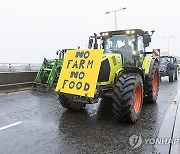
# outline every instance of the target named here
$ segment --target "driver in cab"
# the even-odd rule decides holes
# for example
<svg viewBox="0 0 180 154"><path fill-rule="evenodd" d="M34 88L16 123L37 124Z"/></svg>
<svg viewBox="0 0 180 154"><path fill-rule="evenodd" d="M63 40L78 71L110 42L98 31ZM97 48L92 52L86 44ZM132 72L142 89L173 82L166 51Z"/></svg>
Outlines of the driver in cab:
<svg viewBox="0 0 180 154"><path fill-rule="evenodd" d="M129 45L128 40L125 40L124 44L119 50L122 52L126 51L124 52L128 52L132 53L132 46Z"/></svg>

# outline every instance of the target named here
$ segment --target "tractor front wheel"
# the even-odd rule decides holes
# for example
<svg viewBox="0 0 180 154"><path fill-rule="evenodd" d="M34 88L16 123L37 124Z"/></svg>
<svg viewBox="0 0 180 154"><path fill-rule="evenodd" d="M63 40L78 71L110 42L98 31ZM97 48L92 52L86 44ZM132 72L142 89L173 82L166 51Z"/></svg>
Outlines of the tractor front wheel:
<svg viewBox="0 0 180 154"><path fill-rule="evenodd" d="M113 89L114 93L113 98L113 111L115 115L115 116L118 120L127 122L134 123L138 118L141 111L142 106L143 102L143 83L141 75L129 73L131 74L125 74L119 77L119 78L116 84Z"/></svg>
<svg viewBox="0 0 180 154"><path fill-rule="evenodd" d="M68 110L74 111L78 111L84 108L86 104L79 102L75 102L73 101L69 98L64 95L59 94L58 100L59 98L60 103L62 106L63 107L67 109Z"/></svg>

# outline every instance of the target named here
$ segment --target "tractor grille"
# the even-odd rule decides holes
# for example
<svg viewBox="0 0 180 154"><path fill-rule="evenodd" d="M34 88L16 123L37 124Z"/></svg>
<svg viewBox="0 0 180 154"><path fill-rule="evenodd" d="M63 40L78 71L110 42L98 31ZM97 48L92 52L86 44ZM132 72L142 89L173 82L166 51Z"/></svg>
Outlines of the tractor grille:
<svg viewBox="0 0 180 154"><path fill-rule="evenodd" d="M100 70L98 78L98 82L107 82L109 80L110 72L110 65L108 59L107 59L103 61L102 60Z"/></svg>

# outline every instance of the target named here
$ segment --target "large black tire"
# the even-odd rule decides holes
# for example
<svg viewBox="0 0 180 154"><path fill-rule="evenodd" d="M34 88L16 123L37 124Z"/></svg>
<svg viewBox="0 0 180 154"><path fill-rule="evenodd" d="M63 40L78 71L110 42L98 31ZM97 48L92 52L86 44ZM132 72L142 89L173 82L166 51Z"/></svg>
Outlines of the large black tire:
<svg viewBox="0 0 180 154"><path fill-rule="evenodd" d="M141 111L142 106L143 102L143 83L142 78L139 74L135 74L129 73L131 74L125 74L119 77L119 78L113 89L114 94L113 97L113 112L115 116L119 121L123 121L133 123L137 120Z"/></svg>
<svg viewBox="0 0 180 154"><path fill-rule="evenodd" d="M175 80L179 79L178 78L178 69L176 67L175 74Z"/></svg>
<svg viewBox="0 0 180 154"><path fill-rule="evenodd" d="M177 74L176 70L170 70L169 75L169 82L174 82L174 80L178 80L175 78L177 78Z"/></svg>
<svg viewBox="0 0 180 154"><path fill-rule="evenodd" d="M173 82L175 78L175 71L174 70L170 70L169 75L169 82Z"/></svg>
<svg viewBox="0 0 180 154"><path fill-rule="evenodd" d="M156 61L155 60L151 66L150 71L149 69L149 74L145 76L145 80L144 87L145 91L144 102L151 103L155 103L157 99L159 88L159 80L160 82L159 75L159 63Z"/></svg>
<svg viewBox="0 0 180 154"><path fill-rule="evenodd" d="M60 103L62 106L63 107L67 109L68 110L74 111L78 111L84 108L86 104L79 102L75 102L70 99L64 95L59 94L58 100L59 98Z"/></svg>

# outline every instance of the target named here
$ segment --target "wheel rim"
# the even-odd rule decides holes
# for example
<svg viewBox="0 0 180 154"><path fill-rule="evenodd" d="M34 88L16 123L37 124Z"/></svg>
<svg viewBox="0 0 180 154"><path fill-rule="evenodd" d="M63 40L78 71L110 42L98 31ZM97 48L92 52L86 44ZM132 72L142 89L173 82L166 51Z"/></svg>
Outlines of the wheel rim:
<svg viewBox="0 0 180 154"><path fill-rule="evenodd" d="M158 87L158 73L159 72L155 71L153 79L153 91L154 97L157 93Z"/></svg>
<svg viewBox="0 0 180 154"><path fill-rule="evenodd" d="M134 110L136 113L140 110L142 98L142 90L140 86L137 86L135 90L136 99L134 103Z"/></svg>

